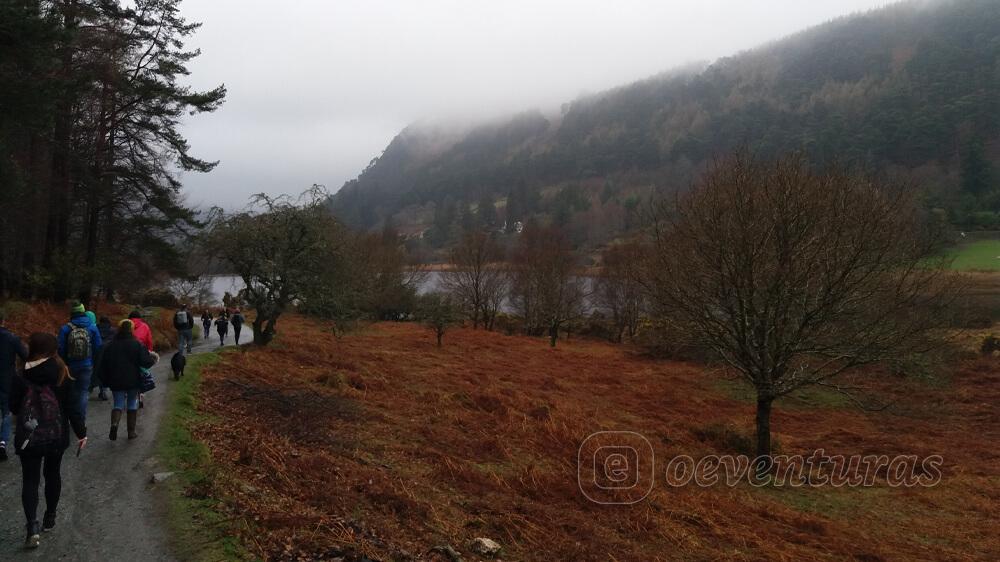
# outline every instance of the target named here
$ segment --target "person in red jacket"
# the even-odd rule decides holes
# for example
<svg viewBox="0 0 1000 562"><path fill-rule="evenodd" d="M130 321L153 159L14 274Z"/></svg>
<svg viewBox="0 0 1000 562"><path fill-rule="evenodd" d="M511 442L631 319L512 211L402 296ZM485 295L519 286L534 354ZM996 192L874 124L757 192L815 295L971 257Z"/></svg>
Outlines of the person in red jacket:
<svg viewBox="0 0 1000 562"><path fill-rule="evenodd" d="M133 326L132 332L135 339L139 341L148 352L154 352L152 335L151 330L147 323L143 320L141 311L137 309L131 312L128 319L132 322ZM139 408L143 408L143 396L140 392L138 396Z"/></svg>
<svg viewBox="0 0 1000 562"><path fill-rule="evenodd" d="M131 320L133 324L133 334L135 338L146 347L147 351L153 352L153 342L151 330L147 323L146 324L142 317L142 313L138 310L133 310L129 315L129 320Z"/></svg>

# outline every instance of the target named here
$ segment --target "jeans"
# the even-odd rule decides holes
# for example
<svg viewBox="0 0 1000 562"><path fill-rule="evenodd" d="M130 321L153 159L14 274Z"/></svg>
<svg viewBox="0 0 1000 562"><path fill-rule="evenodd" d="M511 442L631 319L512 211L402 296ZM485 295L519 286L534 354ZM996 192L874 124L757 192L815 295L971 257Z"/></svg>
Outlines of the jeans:
<svg viewBox="0 0 1000 562"><path fill-rule="evenodd" d="M22 504L26 519L29 524L37 521L38 494L41 477L44 472L45 486L46 512L55 514L61 494L61 483L60 466L64 450L43 455L20 455L22 470Z"/></svg>
<svg viewBox="0 0 1000 562"><path fill-rule="evenodd" d="M134 411L138 410L139 398L139 389L131 389L126 391L113 391L113 409L122 410Z"/></svg>
<svg viewBox="0 0 1000 562"><path fill-rule="evenodd" d="M0 422L0 442L9 443L11 435L11 418L9 406L9 397L7 393L0 389L0 416L2 416L2 422Z"/></svg>
<svg viewBox="0 0 1000 562"><path fill-rule="evenodd" d="M86 419L88 402L90 395L90 385L93 372L92 367L78 367L71 370L71 374L75 380L75 388L79 395L79 410L83 418Z"/></svg>
<svg viewBox="0 0 1000 562"><path fill-rule="evenodd" d="M233 329L234 331L235 344L239 346L239 342L241 330L241 326L234 325Z"/></svg>
<svg viewBox="0 0 1000 562"><path fill-rule="evenodd" d="M193 335L192 330L188 329L178 330L179 340L178 345L179 349L182 353L186 350L190 350L192 345Z"/></svg>

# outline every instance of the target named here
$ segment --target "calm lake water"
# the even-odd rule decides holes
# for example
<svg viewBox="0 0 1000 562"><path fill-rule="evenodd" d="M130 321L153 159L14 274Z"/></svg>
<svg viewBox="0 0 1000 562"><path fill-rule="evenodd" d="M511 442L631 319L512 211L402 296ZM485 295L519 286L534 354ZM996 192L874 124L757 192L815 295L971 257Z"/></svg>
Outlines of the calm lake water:
<svg viewBox="0 0 1000 562"><path fill-rule="evenodd" d="M245 287L245 285L240 277L228 275L211 276L211 285L213 297L220 302L227 291L234 295ZM430 272L418 288L418 294L424 294L441 289L441 284L442 276L441 272Z"/></svg>
<svg viewBox="0 0 1000 562"><path fill-rule="evenodd" d="M221 304L223 295L228 292L234 295L244 288L245 286L241 278L237 276L225 275L212 276L212 292L215 300ZM430 271L418 288L418 294L424 294L442 289L443 272L434 271ZM508 313L513 312L512 307L506 299L501 308L503 311ZM593 281L589 276L586 280L587 289L589 290ZM594 307L591 303L587 302L585 306L588 312Z"/></svg>

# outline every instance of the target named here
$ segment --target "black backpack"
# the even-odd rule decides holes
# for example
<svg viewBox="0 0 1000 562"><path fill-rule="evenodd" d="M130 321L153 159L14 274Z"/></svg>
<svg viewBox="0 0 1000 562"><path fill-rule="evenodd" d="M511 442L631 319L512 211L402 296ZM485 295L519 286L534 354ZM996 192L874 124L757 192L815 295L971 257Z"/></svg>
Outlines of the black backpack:
<svg viewBox="0 0 1000 562"><path fill-rule="evenodd" d="M21 446L22 450L42 450L59 444L63 438L63 429L62 414L58 398L53 387L49 385L38 385L25 381L26 391L21 406L21 413L19 417L19 430L25 437Z"/></svg>

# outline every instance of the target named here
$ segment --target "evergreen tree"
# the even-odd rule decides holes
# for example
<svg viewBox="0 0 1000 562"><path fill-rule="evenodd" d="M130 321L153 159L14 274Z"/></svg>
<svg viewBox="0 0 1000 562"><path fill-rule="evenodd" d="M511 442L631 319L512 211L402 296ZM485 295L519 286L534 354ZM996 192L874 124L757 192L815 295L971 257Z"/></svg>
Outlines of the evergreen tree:
<svg viewBox="0 0 1000 562"><path fill-rule="evenodd" d="M962 189L966 192L978 197L988 194L993 188L993 180L991 166L985 155L985 150L983 144L980 140L974 140L968 147L962 160L962 173L961 177Z"/></svg>
<svg viewBox="0 0 1000 562"><path fill-rule="evenodd" d="M109 296L120 286L140 288L158 272L182 269L184 259L173 243L199 225L193 212L182 204L176 171L209 172L216 164L194 157L178 128L181 116L216 110L226 96L223 86L204 92L194 91L179 82L188 74L187 65L199 52L183 50L184 43L199 26L179 16L179 0L55 0L0 3L0 134L0 147L20 147L0 152L0 193L4 194L8 220L1 231L5 266L0 272L0 291L63 299L76 292L84 301L99 289ZM17 192L18 184L40 186L32 192Z"/></svg>
<svg viewBox="0 0 1000 562"><path fill-rule="evenodd" d="M484 191L477 205L477 218L479 224L486 228L494 228L497 224L497 216L495 204L490 193Z"/></svg>

